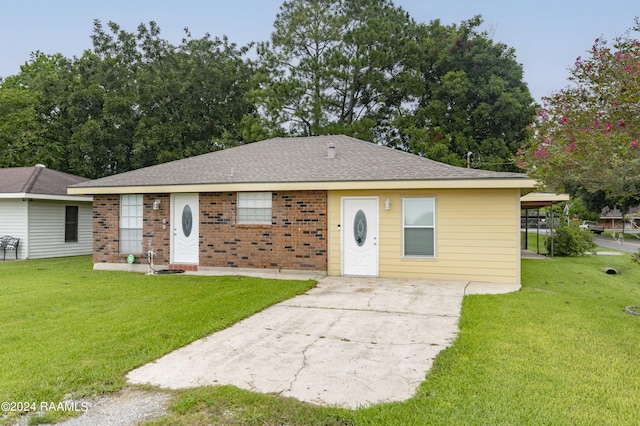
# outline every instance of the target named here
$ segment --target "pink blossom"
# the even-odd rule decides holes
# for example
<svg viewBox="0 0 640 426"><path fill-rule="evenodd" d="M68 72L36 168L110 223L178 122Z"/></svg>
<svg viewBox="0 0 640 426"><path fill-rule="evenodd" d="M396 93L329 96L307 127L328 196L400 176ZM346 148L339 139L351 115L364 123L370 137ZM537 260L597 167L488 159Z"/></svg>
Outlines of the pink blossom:
<svg viewBox="0 0 640 426"><path fill-rule="evenodd" d="M568 152L573 150L577 147L576 146L574 142L572 142L566 147L566 151Z"/></svg>
<svg viewBox="0 0 640 426"><path fill-rule="evenodd" d="M551 142L550 138L546 137L543 139L544 145L551 143L549 142Z"/></svg>
<svg viewBox="0 0 640 426"><path fill-rule="evenodd" d="M630 66L629 65L625 65L625 71L628 71L626 72L631 73L631 69L632 70Z"/></svg>
<svg viewBox="0 0 640 426"><path fill-rule="evenodd" d="M591 127L594 128L600 126L600 124L601 124L599 120L597 120L593 122Z"/></svg>
<svg viewBox="0 0 640 426"><path fill-rule="evenodd" d="M607 130L610 130L608 131L612 130L612 125L609 121L606 126Z"/></svg>
<svg viewBox="0 0 640 426"><path fill-rule="evenodd" d="M638 140L633 140L635 141L631 141L630 144L631 148L637 148L638 146Z"/></svg>
<svg viewBox="0 0 640 426"><path fill-rule="evenodd" d="M624 120L620 119L622 120L619 120L618 125L620 127L624 127L625 125L625 124Z"/></svg>
<svg viewBox="0 0 640 426"><path fill-rule="evenodd" d="M546 149L546 146L542 145L535 151L534 155L539 158L542 159L546 158L548 155L548 153Z"/></svg>
<svg viewBox="0 0 640 426"><path fill-rule="evenodd" d="M568 119L566 116L563 116L559 121L560 124L564 124L567 123Z"/></svg>
<svg viewBox="0 0 640 426"><path fill-rule="evenodd" d="M522 155L522 151L520 150L519 149L516 153L516 156L520 156Z"/></svg>
<svg viewBox="0 0 640 426"><path fill-rule="evenodd" d="M608 130L606 133L605 131L605 136L608 137L610 136L610 132Z"/></svg>
<svg viewBox="0 0 640 426"><path fill-rule="evenodd" d="M613 106L617 106L618 104L617 100L614 100L613 105Z"/></svg>

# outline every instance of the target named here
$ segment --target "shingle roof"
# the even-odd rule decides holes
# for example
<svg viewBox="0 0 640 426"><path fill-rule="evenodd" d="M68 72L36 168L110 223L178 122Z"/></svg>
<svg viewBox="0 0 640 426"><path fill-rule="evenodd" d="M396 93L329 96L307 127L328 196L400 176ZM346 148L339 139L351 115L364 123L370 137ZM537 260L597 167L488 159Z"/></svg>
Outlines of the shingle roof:
<svg viewBox="0 0 640 426"><path fill-rule="evenodd" d="M275 138L132 171L79 184L74 187L103 187L200 184L310 182L393 181L491 179L529 179L525 174L484 171L451 166L408 153L346 136L316 136L318 137ZM335 158L328 158L328 147L331 143L335 148Z"/></svg>
<svg viewBox="0 0 640 426"><path fill-rule="evenodd" d="M49 169L42 166L35 166L33 167L24 167L6 168L0 169L0 192L5 194L18 193L52 195L67 195L67 187L82 182L88 181L89 179Z"/></svg>

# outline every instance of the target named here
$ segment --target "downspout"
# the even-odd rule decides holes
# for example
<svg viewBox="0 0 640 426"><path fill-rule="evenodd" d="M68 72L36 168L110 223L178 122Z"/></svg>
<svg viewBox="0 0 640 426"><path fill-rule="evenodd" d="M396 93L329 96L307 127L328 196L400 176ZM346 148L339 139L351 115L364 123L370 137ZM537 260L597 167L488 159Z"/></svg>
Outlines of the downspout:
<svg viewBox="0 0 640 426"><path fill-rule="evenodd" d="M30 234L30 213L29 209L30 199L28 198L23 199L26 203L26 239L24 247L25 259L29 259L29 249L31 237ZM22 246L22 244L19 245Z"/></svg>

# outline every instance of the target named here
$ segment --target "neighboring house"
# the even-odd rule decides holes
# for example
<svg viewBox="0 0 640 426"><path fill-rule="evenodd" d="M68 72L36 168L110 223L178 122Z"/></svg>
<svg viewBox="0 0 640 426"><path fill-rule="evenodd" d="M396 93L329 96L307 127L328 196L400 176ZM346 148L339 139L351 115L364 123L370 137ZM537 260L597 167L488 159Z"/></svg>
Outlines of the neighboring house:
<svg viewBox="0 0 640 426"><path fill-rule="evenodd" d="M258 268L325 271L330 275L348 275L520 283L520 196L534 189L535 181L522 174L494 172L453 167L411 154L345 136L322 136L294 138L276 138L141 169L79 184L69 188L69 194L94 195L94 268L126 268L127 255L132 254L145 270L147 252L153 251L155 263L186 270L205 270L209 267Z"/></svg>
<svg viewBox="0 0 640 426"><path fill-rule="evenodd" d="M67 186L86 181L89 179L49 169L41 165L33 167L0 168L0 236L8 235L20 238L17 255L18 259L41 258L90 254L92 250L92 196L67 195ZM6 258L15 260L15 252L8 252Z"/></svg>
<svg viewBox="0 0 640 426"><path fill-rule="evenodd" d="M599 223L605 227L605 229L618 230L622 230L624 228L628 230L637 230L640 226L640 218L638 218L640 210L640 205L629 209L628 213L632 218L627 217L627 220L623 220L623 216L619 209L613 209L606 207L601 210L601 215L599 221Z"/></svg>

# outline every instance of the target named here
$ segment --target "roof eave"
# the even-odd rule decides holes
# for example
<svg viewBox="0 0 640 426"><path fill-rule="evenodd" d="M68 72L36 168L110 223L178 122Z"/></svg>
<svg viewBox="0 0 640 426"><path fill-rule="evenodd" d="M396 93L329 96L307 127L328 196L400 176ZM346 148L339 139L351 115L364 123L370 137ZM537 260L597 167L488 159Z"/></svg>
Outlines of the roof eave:
<svg viewBox="0 0 640 426"><path fill-rule="evenodd" d="M376 189L388 190L393 189L499 189L518 188L527 192L536 187L536 180L528 178L492 178L490 179L455 179L433 180L401 180L379 181L341 181L319 182L249 182L227 183L168 185L138 185L93 187L89 186L75 187L69 187L67 191L71 195L126 194L153 193L186 193L219 192L266 191L319 190L343 190Z"/></svg>

